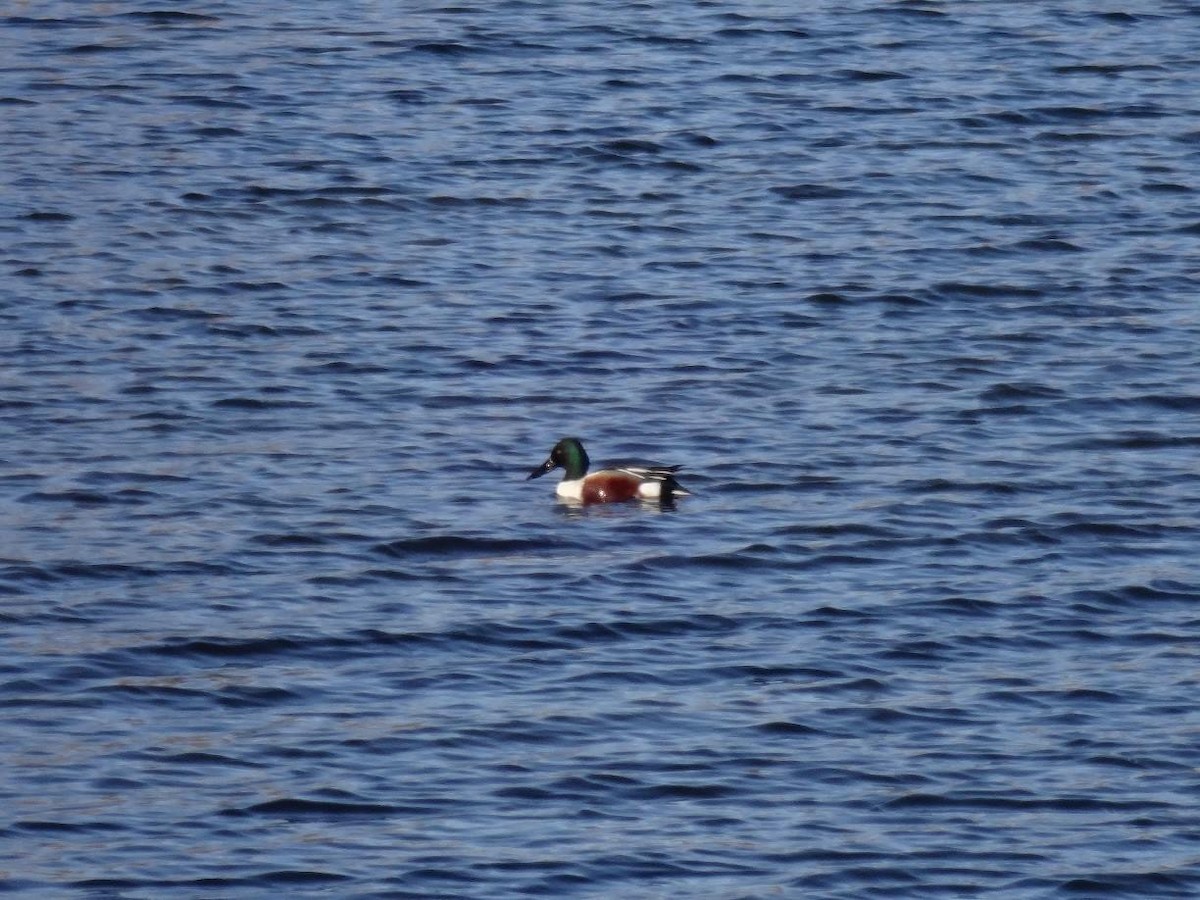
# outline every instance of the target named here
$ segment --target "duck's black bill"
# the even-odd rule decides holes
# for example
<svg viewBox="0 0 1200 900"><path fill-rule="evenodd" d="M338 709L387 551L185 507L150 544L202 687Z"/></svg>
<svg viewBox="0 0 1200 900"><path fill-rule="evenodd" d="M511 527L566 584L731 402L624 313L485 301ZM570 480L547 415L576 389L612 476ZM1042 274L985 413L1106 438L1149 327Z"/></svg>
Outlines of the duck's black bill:
<svg viewBox="0 0 1200 900"><path fill-rule="evenodd" d="M553 459L547 459L543 464L535 469L528 475L526 480L530 480L539 477L556 468L557 464Z"/></svg>

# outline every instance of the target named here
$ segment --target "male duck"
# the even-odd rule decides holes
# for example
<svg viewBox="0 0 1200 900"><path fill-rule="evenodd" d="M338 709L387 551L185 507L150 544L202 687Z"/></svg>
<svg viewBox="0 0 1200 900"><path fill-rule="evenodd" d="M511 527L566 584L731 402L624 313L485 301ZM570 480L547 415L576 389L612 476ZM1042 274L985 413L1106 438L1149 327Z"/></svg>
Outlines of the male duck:
<svg viewBox="0 0 1200 900"><path fill-rule="evenodd" d="M681 466L651 466L619 464L588 474L589 458L579 438L567 437L559 441L552 450L547 460L530 474L526 480L536 478L561 466L565 471L564 477L557 486L556 493L559 498L578 501L584 504L627 501L632 499L655 500L670 502L673 497L689 494L676 482L675 475Z"/></svg>

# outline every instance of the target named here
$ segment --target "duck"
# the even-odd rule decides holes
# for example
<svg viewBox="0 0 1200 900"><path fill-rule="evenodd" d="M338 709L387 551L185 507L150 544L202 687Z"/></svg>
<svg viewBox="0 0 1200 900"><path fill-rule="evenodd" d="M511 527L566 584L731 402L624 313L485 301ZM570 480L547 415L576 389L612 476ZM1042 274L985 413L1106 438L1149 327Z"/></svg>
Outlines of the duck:
<svg viewBox="0 0 1200 900"><path fill-rule="evenodd" d="M525 480L537 478L559 467L564 468L564 475L556 488L556 496L562 499L587 504L621 502L635 499L671 503L675 497L690 495L677 481L674 474L683 467L616 463L589 474L590 459L578 437L564 437L555 444L546 460L529 474Z"/></svg>

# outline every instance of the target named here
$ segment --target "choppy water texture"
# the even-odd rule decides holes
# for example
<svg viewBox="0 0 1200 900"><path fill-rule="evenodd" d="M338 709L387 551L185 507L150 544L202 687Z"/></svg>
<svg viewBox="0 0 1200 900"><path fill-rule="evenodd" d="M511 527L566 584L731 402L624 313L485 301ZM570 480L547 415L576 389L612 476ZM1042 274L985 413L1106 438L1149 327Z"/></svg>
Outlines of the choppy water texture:
<svg viewBox="0 0 1200 900"><path fill-rule="evenodd" d="M1200 17L1191 3L762 2L188 3L10 2L0 23L0 344L0 635L0 889L29 896L119 898L329 897L850 898L1194 897L1200 894L1199 647ZM576 433L596 456L639 456L687 465L693 495L674 509L560 506L550 480L522 481L559 436Z"/></svg>

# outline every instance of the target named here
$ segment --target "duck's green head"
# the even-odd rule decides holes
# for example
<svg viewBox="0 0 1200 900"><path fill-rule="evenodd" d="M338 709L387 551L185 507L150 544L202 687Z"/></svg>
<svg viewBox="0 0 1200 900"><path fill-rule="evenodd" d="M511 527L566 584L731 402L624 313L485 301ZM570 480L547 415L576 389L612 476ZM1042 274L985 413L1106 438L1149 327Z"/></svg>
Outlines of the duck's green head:
<svg viewBox="0 0 1200 900"><path fill-rule="evenodd" d="M589 465L589 459L579 438L568 437L562 439L555 445L546 461L532 472L526 480L538 477L559 467L565 469L565 480L576 480L583 477L586 473Z"/></svg>

